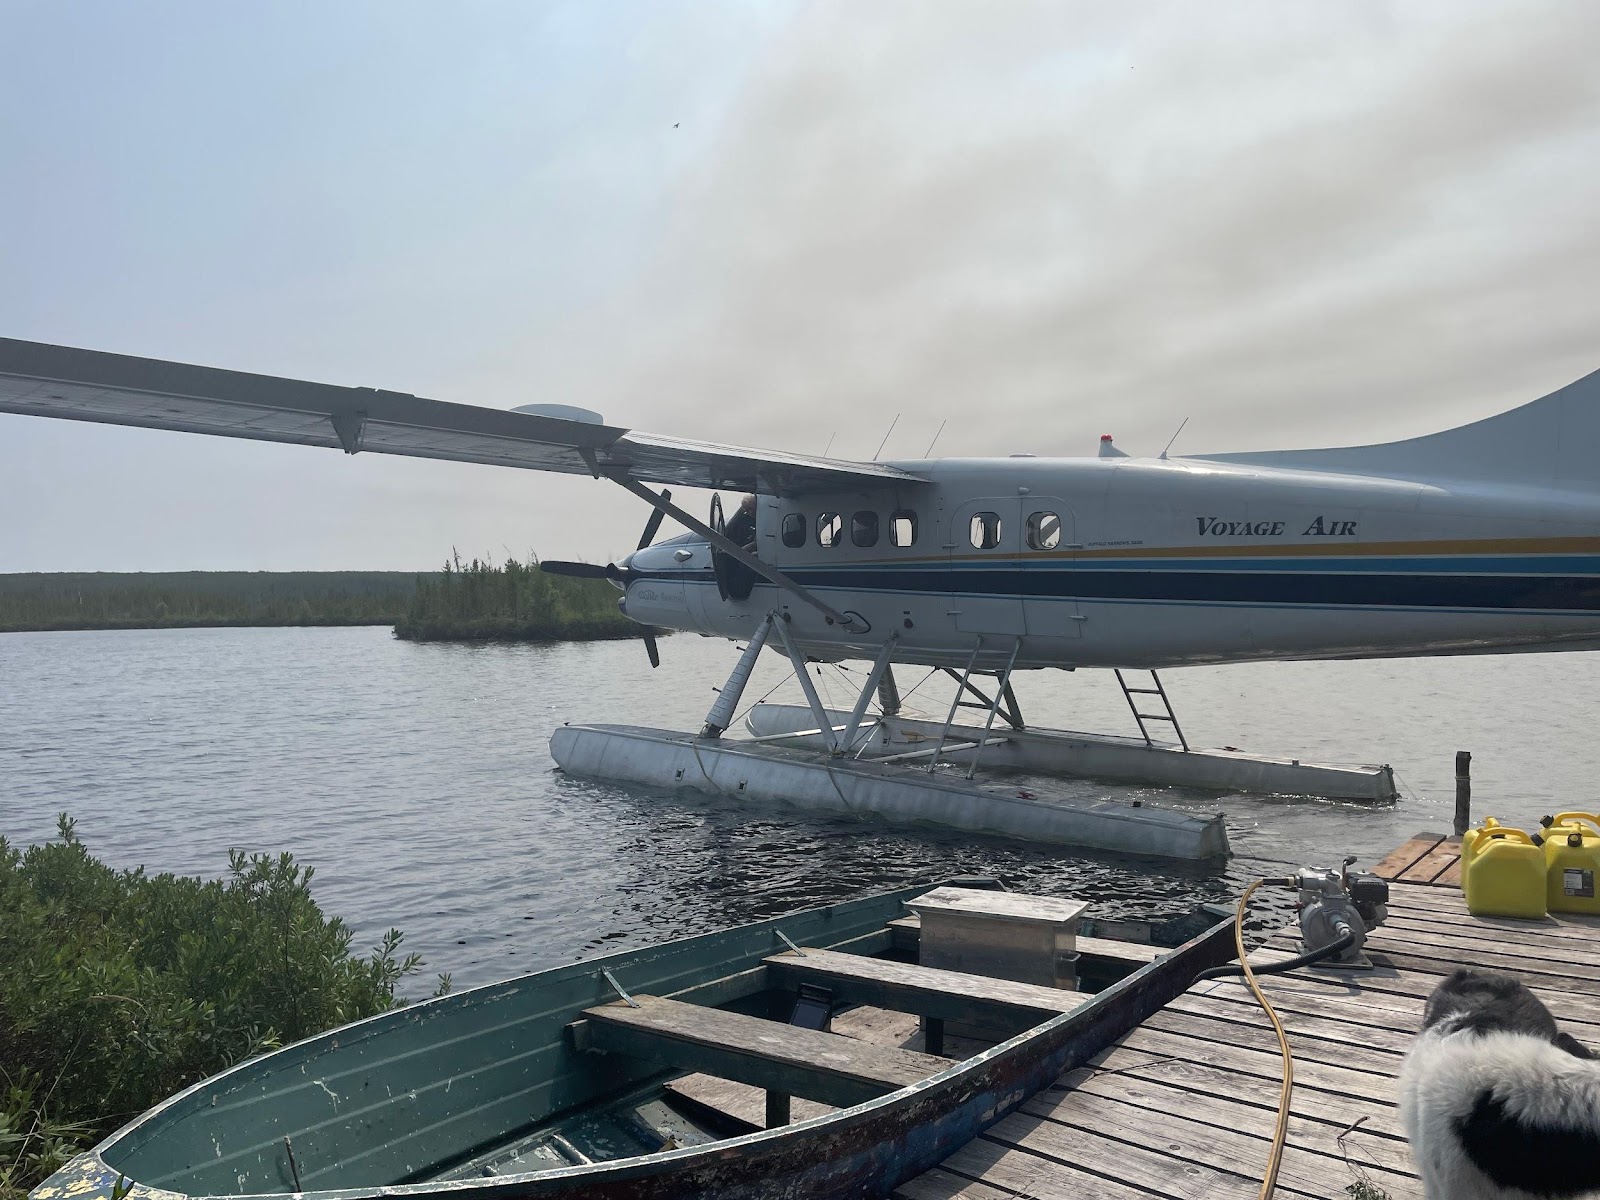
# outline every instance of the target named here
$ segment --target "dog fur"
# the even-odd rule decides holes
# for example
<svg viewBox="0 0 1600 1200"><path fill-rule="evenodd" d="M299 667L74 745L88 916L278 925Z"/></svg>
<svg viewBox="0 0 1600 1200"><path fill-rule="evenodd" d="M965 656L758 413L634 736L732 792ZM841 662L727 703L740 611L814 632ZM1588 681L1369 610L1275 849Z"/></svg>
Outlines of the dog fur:
<svg viewBox="0 0 1600 1200"><path fill-rule="evenodd" d="M1586 1196L1600 1189L1600 1065L1583 1045L1559 1029L1553 1016L1525 985L1507 976L1461 968L1445 979L1428 999L1420 1035L1405 1060L1400 1077L1400 1106L1427 1200L1542 1200Z"/></svg>

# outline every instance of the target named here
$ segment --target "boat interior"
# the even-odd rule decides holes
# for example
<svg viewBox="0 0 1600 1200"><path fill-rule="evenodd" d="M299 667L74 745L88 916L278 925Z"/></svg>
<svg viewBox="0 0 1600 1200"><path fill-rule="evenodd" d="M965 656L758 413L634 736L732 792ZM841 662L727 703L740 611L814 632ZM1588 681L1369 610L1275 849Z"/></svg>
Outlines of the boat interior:
<svg viewBox="0 0 1600 1200"><path fill-rule="evenodd" d="M638 950L624 951L406 1006L244 1063L193 1087L131 1124L97 1149L107 1168L141 1185L194 1195L255 1195L495 1179L653 1155L821 1117L925 1080L1000 1042L1075 1010L1218 920L1208 909L1164 922L1102 921L1085 914L1082 902L1018 895L967 882L961 887L915 887Z"/></svg>

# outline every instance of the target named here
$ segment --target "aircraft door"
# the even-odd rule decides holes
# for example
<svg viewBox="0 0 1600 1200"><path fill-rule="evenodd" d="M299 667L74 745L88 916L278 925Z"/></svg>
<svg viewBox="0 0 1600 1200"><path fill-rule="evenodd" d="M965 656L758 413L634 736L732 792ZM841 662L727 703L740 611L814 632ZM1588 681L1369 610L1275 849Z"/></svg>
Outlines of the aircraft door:
<svg viewBox="0 0 1600 1200"><path fill-rule="evenodd" d="M947 545L950 558L950 607L956 631L974 633L1019 636L1026 632L1018 560L1021 544L1022 502L1015 497L990 497L968 501L954 509Z"/></svg>
<svg viewBox="0 0 1600 1200"><path fill-rule="evenodd" d="M1084 622L1078 599L1075 573L1079 549L1074 511L1057 497L1029 496L1021 501L1021 543L1023 608L1026 630L1029 636L1055 638L1082 638Z"/></svg>

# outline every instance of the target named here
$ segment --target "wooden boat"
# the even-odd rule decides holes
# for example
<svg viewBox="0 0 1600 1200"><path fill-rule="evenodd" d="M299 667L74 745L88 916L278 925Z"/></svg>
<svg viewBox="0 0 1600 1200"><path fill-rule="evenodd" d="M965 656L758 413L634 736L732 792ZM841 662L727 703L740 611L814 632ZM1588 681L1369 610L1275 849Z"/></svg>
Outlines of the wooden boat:
<svg viewBox="0 0 1600 1200"><path fill-rule="evenodd" d="M1189 921L1190 939L1166 951L1078 941L1082 964L1100 970L1107 985L1092 994L930 968L905 961L919 933L904 904L930 890L926 885L580 962L421 1002L331 1031L241 1064L172 1096L36 1187L32 1200L173 1200L177 1196L272 1196L293 1193L340 1200L446 1196L469 1200L608 1197L861 1196L882 1194L927 1168L1186 989L1199 971L1231 958L1231 921L1208 909ZM1014 1036L959 1060L788 1024L800 985L827 988L826 1007L856 1005L921 1016L929 1043L940 1041L945 1021L982 1022ZM765 1121L728 1104L695 1100L686 1081L707 1076L766 1090ZM790 1096L809 1102L817 1115L788 1123Z"/></svg>

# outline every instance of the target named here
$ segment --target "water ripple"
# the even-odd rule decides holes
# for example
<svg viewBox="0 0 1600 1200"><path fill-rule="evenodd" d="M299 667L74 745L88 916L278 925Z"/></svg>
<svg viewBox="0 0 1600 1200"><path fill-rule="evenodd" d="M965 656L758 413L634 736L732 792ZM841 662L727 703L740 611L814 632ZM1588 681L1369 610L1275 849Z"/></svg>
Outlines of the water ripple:
<svg viewBox="0 0 1600 1200"><path fill-rule="evenodd" d="M451 971L459 985L762 917L918 879L992 873L1015 886L1087 898L1108 915L1164 915L1235 895L1241 881L1292 864L1359 852L1369 862L1417 830L1450 824L1454 749L1474 749L1478 810L1526 822L1551 809L1594 809L1597 787L1586 754L1599 661L1592 654L1368 663L1278 664L1170 672L1166 680L1192 741L1341 761L1392 761L1414 794L1388 809L1077 782L1077 793L1227 812L1237 858L1224 870L1077 852L868 820L820 817L738 801L623 789L554 773L546 741L560 720L603 720L697 728L734 655L726 643L681 636L663 642L664 668L651 672L635 643L551 646L417 646L395 641L385 629L221 629L0 635L0 833L22 845L50 838L58 810L71 811L91 849L117 865L215 876L225 868L228 848L292 852L317 869L313 886L326 909L347 919L362 947L397 925L433 971ZM1107 675L1027 675L1019 688L1029 718L1046 725L1127 732L1128 713ZM845 677L826 671L819 681L832 703L848 706ZM779 682L785 669L770 660L752 681L752 697ZM931 683L917 698L937 710Z"/></svg>

